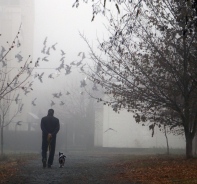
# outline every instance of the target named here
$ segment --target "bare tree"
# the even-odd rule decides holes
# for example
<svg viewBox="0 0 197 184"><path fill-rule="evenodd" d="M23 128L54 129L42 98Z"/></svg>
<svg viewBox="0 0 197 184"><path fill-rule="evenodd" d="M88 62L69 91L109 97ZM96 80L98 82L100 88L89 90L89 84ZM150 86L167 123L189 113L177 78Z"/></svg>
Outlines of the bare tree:
<svg viewBox="0 0 197 184"><path fill-rule="evenodd" d="M43 77L44 73L37 72L33 73L35 69L39 67L40 61L40 57L34 62L30 54L26 59L23 52L22 54L21 44L19 38L21 31L21 25L15 37L11 43L7 42L1 45L0 56L0 66L1 64L0 73L0 112L1 146L1 154L3 154L3 148L4 128L14 122L14 120L20 112L21 113L24 109L24 104L21 104L22 99L28 94L33 91L33 84L37 79L41 83L43 83ZM57 44L56 42L53 46L47 45L47 36L43 43L43 48L41 52L43 57L41 61L48 63L50 59L49 56L56 51L55 47ZM62 52L61 57L66 54ZM57 68L58 69L59 73L61 68ZM0 35L0 39L4 36ZM20 124L19 122L16 126ZM56 76L52 76L53 78Z"/></svg>
<svg viewBox="0 0 197 184"><path fill-rule="evenodd" d="M0 70L0 105L1 103L0 110L0 118L1 140L1 154L3 154L3 148L4 128L13 122L14 118L21 112L23 108L23 104L21 104L21 95L18 95L23 93L25 94L30 92L33 90L30 84L32 72L35 66L32 61L30 54L23 62L23 57L18 50L20 46L20 44L18 38L20 34L21 29L21 25L15 37L11 43L11 45L8 41L6 45L1 45L0 58L1 69ZM1 37L3 36L2 34Z"/></svg>
<svg viewBox="0 0 197 184"><path fill-rule="evenodd" d="M0 60L0 64L1 62L2 66L0 70L0 100L13 91L19 89L23 89L25 93L28 90L32 90L32 88L26 85L29 81L27 80L31 78L31 76L32 72L35 66L32 61L30 55L27 57L25 61L23 61L23 58L20 53L15 54L15 62L22 62L22 64L18 64L16 67L12 66L11 62L13 62L12 56L12 52L17 52L18 42L18 37L20 33L21 29L21 27L20 26L19 30L16 35L11 44L12 45L7 45L10 47L6 48L5 46L1 45Z"/></svg>
<svg viewBox="0 0 197 184"><path fill-rule="evenodd" d="M186 140L186 158L192 157L192 141L196 132L197 118L197 80L197 67L196 58L197 54L196 49L197 42L196 23L196 1L155 1L144 1L139 4L125 3L123 17L121 14L116 20L113 15L109 19L110 26L108 30L111 35L109 39L99 43L101 52L105 58L95 53L85 37L81 35L88 45L91 53L91 58L95 64L95 68L90 71L86 71L86 73L92 81L101 85L105 90L105 92L110 98L104 103L110 105L117 112L122 108L126 108L129 112L133 112L138 122L152 122L151 126L153 131L155 123L172 127L183 127ZM166 124L162 115L167 112L171 112L166 117L171 120Z"/></svg>
<svg viewBox="0 0 197 184"><path fill-rule="evenodd" d="M17 95L15 90L14 92L9 93L4 98L0 100L0 124L1 134L0 132L1 138L1 155L5 154L4 153L4 128L10 124L11 123L13 123L14 119L22 112L23 106L22 101L19 96L19 92ZM15 126L21 125L21 121L17 121Z"/></svg>
<svg viewBox="0 0 197 184"><path fill-rule="evenodd" d="M90 98L86 91L88 89L92 90L92 84L86 84L85 80L78 81L78 79L77 78L77 82L72 81L73 83L68 82L64 84L64 91L61 90L61 92L51 94L55 97L53 98L54 106L55 110L56 108L57 115L60 119L61 123L62 121L65 127L66 125L66 135L67 139L67 143L71 143L69 144L74 146L78 145L78 141L82 143L79 145L89 148L93 146L94 138L94 130L95 122L94 118L95 110L95 103L92 98Z"/></svg>

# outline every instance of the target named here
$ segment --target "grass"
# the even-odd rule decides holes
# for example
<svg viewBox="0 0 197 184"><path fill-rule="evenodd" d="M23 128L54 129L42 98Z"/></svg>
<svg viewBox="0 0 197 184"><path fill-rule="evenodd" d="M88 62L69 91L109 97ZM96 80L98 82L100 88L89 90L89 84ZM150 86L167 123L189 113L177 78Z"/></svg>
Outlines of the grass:
<svg viewBox="0 0 197 184"><path fill-rule="evenodd" d="M134 182L142 184L197 184L197 160L196 158L190 159L186 159L185 156L181 155L168 155L170 156L164 155L159 154L157 155L132 155L122 159L121 162L117 163L111 165L111 167L120 167L120 168L122 172L116 175L115 177L121 181L121 179L125 179L131 182L131 183Z"/></svg>
<svg viewBox="0 0 197 184"><path fill-rule="evenodd" d="M16 177L18 172L19 172L19 167L23 164L28 160L30 160L35 158L39 155L35 154L30 154L24 153L26 154L5 154L0 156L0 183L6 183L11 181L12 179Z"/></svg>

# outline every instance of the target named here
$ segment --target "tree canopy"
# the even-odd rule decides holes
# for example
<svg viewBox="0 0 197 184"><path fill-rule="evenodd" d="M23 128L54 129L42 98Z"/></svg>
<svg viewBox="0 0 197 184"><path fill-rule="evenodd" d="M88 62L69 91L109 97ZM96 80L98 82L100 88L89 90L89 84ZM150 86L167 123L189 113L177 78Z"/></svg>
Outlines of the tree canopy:
<svg viewBox="0 0 197 184"><path fill-rule="evenodd" d="M118 112L120 108L125 108L129 111L133 112L137 122L152 122L149 128L153 130L155 125L166 125L171 128L175 128L179 127L184 129L186 140L186 153L187 157L192 156L192 140L196 132L197 118L197 67L196 58L197 54L196 50L197 42L197 5L196 1L172 1L166 0L162 1L154 0L149 1L140 1L133 3L126 1L122 2L118 12L123 12L116 18L112 14L109 18L109 25L108 30L111 35L109 39L99 42L100 51L106 56L103 58L93 50L85 36L81 35L87 43L91 52L91 58L94 62L96 67L90 72L86 70L86 73L92 81L101 85L105 90L105 92L109 97L105 104L111 105L114 110Z"/></svg>

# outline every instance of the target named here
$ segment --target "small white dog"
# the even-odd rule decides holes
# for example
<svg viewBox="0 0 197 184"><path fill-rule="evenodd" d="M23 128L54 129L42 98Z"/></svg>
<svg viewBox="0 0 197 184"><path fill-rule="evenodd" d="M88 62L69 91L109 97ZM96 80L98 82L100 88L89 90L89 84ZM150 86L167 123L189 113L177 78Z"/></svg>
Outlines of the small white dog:
<svg viewBox="0 0 197 184"><path fill-rule="evenodd" d="M62 168L63 167L65 163L65 159L66 157L63 153L59 152L59 167Z"/></svg>

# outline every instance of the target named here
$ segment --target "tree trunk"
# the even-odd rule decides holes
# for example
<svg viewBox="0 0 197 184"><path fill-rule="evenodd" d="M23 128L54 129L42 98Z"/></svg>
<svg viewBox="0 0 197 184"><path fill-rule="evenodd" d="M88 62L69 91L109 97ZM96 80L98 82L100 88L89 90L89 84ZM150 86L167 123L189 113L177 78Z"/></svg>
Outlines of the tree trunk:
<svg viewBox="0 0 197 184"><path fill-rule="evenodd" d="M193 139L191 135L191 133L187 133L186 138L186 158L188 158L188 159L193 157L192 149L192 145Z"/></svg>
<svg viewBox="0 0 197 184"><path fill-rule="evenodd" d="M167 155L169 155L169 146L167 134L166 130L166 126L164 124L164 132L166 140L167 146Z"/></svg>
<svg viewBox="0 0 197 184"><path fill-rule="evenodd" d="M197 155L197 136L196 134L193 140L193 151L194 155Z"/></svg>
<svg viewBox="0 0 197 184"><path fill-rule="evenodd" d="M4 152L3 151L3 141L4 143L3 138L3 127L1 127L1 154L2 156Z"/></svg>

